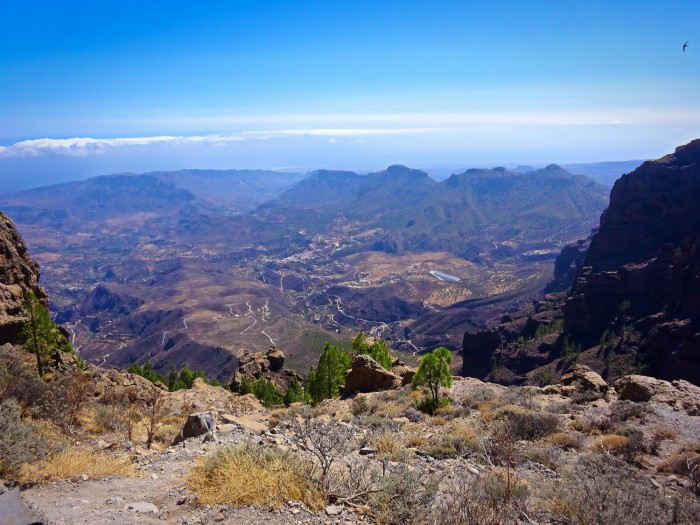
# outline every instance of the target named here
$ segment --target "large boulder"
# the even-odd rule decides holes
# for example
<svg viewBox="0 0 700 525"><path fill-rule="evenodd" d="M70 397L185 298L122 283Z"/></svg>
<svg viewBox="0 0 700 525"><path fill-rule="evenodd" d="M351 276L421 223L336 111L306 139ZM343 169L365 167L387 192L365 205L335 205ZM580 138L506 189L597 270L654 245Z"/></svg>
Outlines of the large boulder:
<svg viewBox="0 0 700 525"><path fill-rule="evenodd" d="M576 390L582 392L586 391L601 394L605 394L608 389L608 384L600 375L584 365L577 364L570 368L568 372L561 377L561 384L568 386L574 386Z"/></svg>
<svg viewBox="0 0 700 525"><path fill-rule="evenodd" d="M615 381L614 386L621 400L627 400L635 402L647 402L656 397L656 400L663 399L665 400L674 397L674 389L671 384L667 381L656 379L652 377L640 375L627 375Z"/></svg>
<svg viewBox="0 0 700 525"><path fill-rule="evenodd" d="M671 382L641 375L627 375L615 381L614 386L621 400L627 400L637 402L652 402L668 404L678 410L684 411L690 415L700 415L700 388L684 380L678 380Z"/></svg>
<svg viewBox="0 0 700 525"><path fill-rule="evenodd" d="M189 415L180 433L173 444L177 444L187 439L204 435L208 433L213 433L216 429L216 424L212 412L199 412Z"/></svg>
<svg viewBox="0 0 700 525"><path fill-rule="evenodd" d="M402 383L402 377L386 370L370 356L364 354L360 354L353 357L352 366L346 375L346 380L344 390L344 395L349 395L360 392L370 392L394 389L400 387Z"/></svg>

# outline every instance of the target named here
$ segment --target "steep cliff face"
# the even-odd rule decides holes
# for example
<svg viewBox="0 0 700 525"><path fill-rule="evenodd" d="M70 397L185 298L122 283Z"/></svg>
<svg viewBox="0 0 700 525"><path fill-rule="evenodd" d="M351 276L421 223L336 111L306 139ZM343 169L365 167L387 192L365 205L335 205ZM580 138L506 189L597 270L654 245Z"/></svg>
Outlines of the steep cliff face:
<svg viewBox="0 0 700 525"><path fill-rule="evenodd" d="M667 379L700 380L700 230L700 140L696 140L657 161L646 162L636 170L617 181L612 191L609 209L602 215L600 229L593 238L585 260L564 306L566 333L585 344L594 343L614 320L623 316L640 337L640 355L652 374Z"/></svg>
<svg viewBox="0 0 700 525"><path fill-rule="evenodd" d="M30 290L48 307L48 301L46 293L39 284L39 278L40 274L38 265L30 256L24 241L18 232L13 222L0 210L0 345L6 343L16 343L19 332L26 319L21 306L25 290Z"/></svg>

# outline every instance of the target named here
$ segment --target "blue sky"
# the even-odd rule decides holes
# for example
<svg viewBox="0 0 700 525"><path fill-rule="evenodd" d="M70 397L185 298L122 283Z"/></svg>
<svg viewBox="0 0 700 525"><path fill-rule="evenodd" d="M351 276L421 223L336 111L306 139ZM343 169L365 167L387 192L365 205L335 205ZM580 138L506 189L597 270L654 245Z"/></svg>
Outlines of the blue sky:
<svg viewBox="0 0 700 525"><path fill-rule="evenodd" d="M700 135L700 1L570 2L366 1L81 1L25 0L0 2L0 149L0 176L19 172L12 166L37 164L37 157L88 165L92 171L105 172L115 169L173 169L181 167L280 167L285 166L370 168L396 162L416 165L572 162L657 157ZM690 41L687 53L680 50L685 40Z"/></svg>

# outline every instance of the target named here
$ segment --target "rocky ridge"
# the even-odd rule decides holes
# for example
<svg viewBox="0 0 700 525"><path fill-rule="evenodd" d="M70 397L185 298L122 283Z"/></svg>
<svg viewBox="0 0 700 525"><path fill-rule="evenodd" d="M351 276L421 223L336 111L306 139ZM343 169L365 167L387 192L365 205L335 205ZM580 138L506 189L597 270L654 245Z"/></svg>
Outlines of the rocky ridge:
<svg viewBox="0 0 700 525"><path fill-rule="evenodd" d="M555 277L546 290L554 291L572 287L566 296L548 296L526 312L515 312L509 319L486 332L465 334L463 345L463 374L517 383L542 381L544 375L554 380L575 359L581 359L608 378L637 370L667 380L683 379L696 384L700 383L700 232L700 210L696 203L700 190L700 140L695 140L661 159L646 162L632 172L621 177L612 188L609 208L601 215L600 225L589 239L564 248L555 265ZM536 332L537 325L547 320L562 322L553 333Z"/></svg>

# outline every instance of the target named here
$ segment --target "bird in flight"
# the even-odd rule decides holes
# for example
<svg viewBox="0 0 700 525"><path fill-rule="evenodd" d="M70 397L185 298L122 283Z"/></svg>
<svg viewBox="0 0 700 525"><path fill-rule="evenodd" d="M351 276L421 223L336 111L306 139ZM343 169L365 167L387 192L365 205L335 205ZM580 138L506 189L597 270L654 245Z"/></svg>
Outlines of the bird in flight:
<svg viewBox="0 0 700 525"><path fill-rule="evenodd" d="M685 52L687 47L688 47L688 42L690 41L686 41L683 45L682 48L683 52Z"/></svg>

